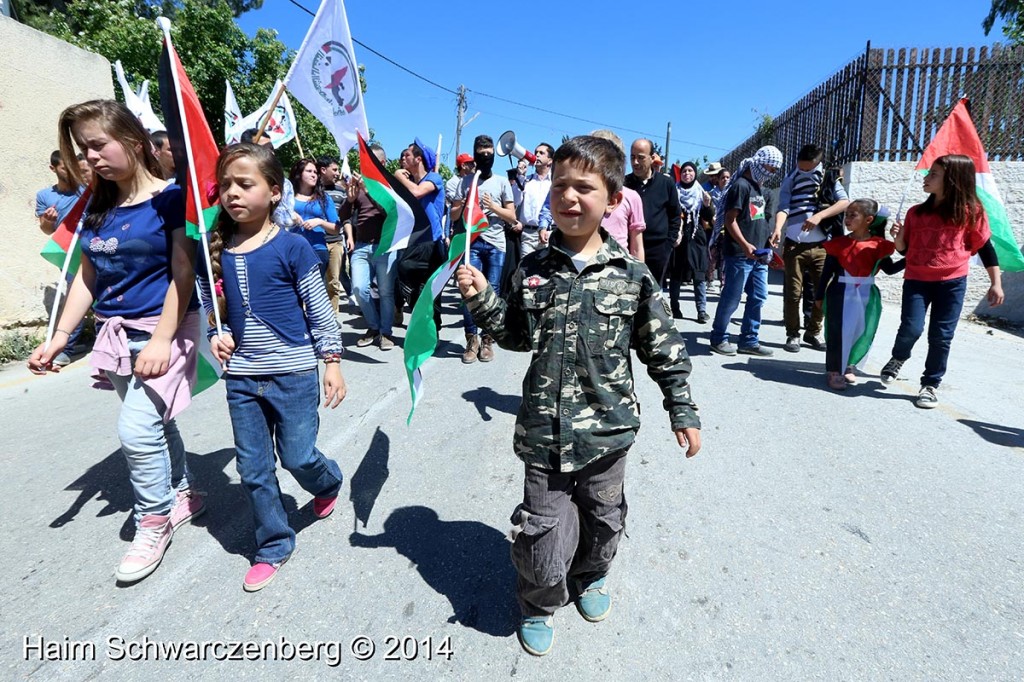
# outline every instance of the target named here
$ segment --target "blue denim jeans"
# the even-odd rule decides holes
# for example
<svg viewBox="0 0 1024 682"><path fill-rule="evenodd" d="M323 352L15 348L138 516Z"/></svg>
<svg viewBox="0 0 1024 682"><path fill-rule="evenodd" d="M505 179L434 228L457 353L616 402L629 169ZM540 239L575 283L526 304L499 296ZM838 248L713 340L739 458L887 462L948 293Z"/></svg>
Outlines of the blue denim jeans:
<svg viewBox="0 0 1024 682"><path fill-rule="evenodd" d="M493 245L484 241L481 237L472 243L470 250L470 264L482 271L489 284L496 292L500 292L502 270L504 265L505 253ZM478 334L478 328L474 322L467 308L463 303L463 315L466 334Z"/></svg>
<svg viewBox="0 0 1024 682"><path fill-rule="evenodd" d="M946 370L949 351L962 309L967 284L966 277L936 282L912 280L904 280L901 321L891 355L902 362L910 358L913 347L923 332L926 312L931 306L931 315L928 331L928 350L921 382L922 386L938 387Z"/></svg>
<svg viewBox="0 0 1024 682"><path fill-rule="evenodd" d="M278 563L288 558L294 550L295 534L289 524L276 473L275 450L283 468L289 471L304 490L317 497L337 496L343 476L337 463L325 457L316 447L319 418L319 382L317 369L311 369L288 374L257 376L226 375L226 389L236 451L236 466L252 509L257 548L255 562Z"/></svg>
<svg viewBox="0 0 1024 682"><path fill-rule="evenodd" d="M727 256L724 260L725 281L720 297L711 332L711 344L716 345L729 341L728 327L732 315L738 307L742 294L746 292L747 298L744 310L739 340L739 347L752 347L759 344L759 330L761 322L761 312L768 295L767 281L768 265L742 256Z"/></svg>
<svg viewBox="0 0 1024 682"><path fill-rule="evenodd" d="M175 421L163 422L162 407L155 402L141 380L135 376L120 376L108 370L107 375L123 403L118 419L118 435L127 464L135 498L134 517L137 525L144 515L165 515L170 513L177 490L190 488L192 482L186 461L185 450ZM143 339L127 342L133 366L138 354L149 340Z"/></svg>
<svg viewBox="0 0 1024 682"><path fill-rule="evenodd" d="M394 264L396 257L395 253L374 257L375 244L357 242L350 258L353 293L370 330L378 331L385 336L391 336L393 323L395 316L395 287L397 276L397 269ZM371 295L371 280L376 279L379 299L374 300Z"/></svg>

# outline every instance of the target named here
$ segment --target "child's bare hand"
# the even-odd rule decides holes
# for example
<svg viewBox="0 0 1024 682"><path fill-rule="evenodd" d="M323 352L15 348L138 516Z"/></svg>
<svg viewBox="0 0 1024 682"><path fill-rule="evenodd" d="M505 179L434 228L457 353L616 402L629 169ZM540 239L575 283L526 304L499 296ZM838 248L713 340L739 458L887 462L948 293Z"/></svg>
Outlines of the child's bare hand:
<svg viewBox="0 0 1024 682"><path fill-rule="evenodd" d="M48 347L44 344L40 344L31 355L28 360L28 368L33 374L44 375L48 372L59 373L60 367L52 364L54 358L63 351L66 345L66 334L60 334L59 336L55 335Z"/></svg>
<svg viewBox="0 0 1024 682"><path fill-rule="evenodd" d="M139 353L136 359L134 372L136 376L143 379L154 378L162 376L166 373L170 365L171 349L171 342L165 339L153 337L146 344Z"/></svg>
<svg viewBox="0 0 1024 682"><path fill-rule="evenodd" d="M213 336L210 341L212 351L217 360L223 364L229 360L235 349L235 345L233 338L230 334L223 334L218 336Z"/></svg>
<svg viewBox="0 0 1024 682"><path fill-rule="evenodd" d="M486 289L488 283L482 272L473 266L464 264L459 267L456 272L456 278L458 286L464 298L468 298L473 296Z"/></svg>
<svg viewBox="0 0 1024 682"><path fill-rule="evenodd" d="M903 226L902 222L896 221L892 226L889 231L891 236L894 238L899 235L902 230Z"/></svg>
<svg viewBox="0 0 1024 682"><path fill-rule="evenodd" d="M686 448L685 457L690 458L697 454L701 447L701 437L699 429L690 427L690 428L679 429L675 431L676 438L680 447Z"/></svg>
<svg viewBox="0 0 1024 682"><path fill-rule="evenodd" d="M335 409L343 401L347 394L347 386L340 369L340 363L327 363L323 382L325 397L324 407Z"/></svg>

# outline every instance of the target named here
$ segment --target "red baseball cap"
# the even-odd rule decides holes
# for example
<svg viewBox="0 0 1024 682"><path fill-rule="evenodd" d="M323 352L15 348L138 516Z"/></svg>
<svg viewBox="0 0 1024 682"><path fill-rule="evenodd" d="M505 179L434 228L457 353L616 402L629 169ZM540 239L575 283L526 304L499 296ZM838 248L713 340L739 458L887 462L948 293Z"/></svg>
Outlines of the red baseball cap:
<svg viewBox="0 0 1024 682"><path fill-rule="evenodd" d="M470 154L466 153L462 153L457 156L456 161L456 165L461 165L467 163L473 163L474 159Z"/></svg>

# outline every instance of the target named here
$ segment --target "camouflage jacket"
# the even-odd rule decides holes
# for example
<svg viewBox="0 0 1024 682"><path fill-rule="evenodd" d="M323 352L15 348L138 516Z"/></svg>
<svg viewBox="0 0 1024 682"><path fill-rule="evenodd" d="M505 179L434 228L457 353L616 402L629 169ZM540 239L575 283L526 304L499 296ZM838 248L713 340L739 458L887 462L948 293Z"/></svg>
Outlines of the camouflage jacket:
<svg viewBox="0 0 1024 682"><path fill-rule="evenodd" d="M603 246L579 274L555 232L549 245L527 256L514 276L508 300L501 300L490 287L466 300L474 319L504 349L534 353L523 384L514 437L514 453L528 465L565 472L578 470L601 457L632 446L639 423L639 405L634 392L630 351L631 347L662 390L672 429L701 426L688 382L692 364L659 287L647 267L632 258L602 228Z"/></svg>

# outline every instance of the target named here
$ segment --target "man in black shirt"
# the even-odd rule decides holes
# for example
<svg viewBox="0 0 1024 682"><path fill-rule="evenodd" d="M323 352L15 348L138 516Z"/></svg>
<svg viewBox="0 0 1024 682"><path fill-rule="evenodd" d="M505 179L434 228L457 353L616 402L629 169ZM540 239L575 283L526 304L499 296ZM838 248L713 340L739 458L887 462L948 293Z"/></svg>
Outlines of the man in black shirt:
<svg viewBox="0 0 1024 682"><path fill-rule="evenodd" d="M770 356L773 352L759 345L759 332L762 306L767 299L767 273L771 252L765 248L773 231L766 219L766 202L761 188L763 183L779 171L783 162L782 152L773 146L764 146L741 164L727 190L722 208L725 212L723 246L725 282L720 298L711 333L711 350L722 355L735 356L737 352L757 356ZM728 325L745 290L747 294L738 347L729 342Z"/></svg>
<svg viewBox="0 0 1024 682"><path fill-rule="evenodd" d="M673 248L679 242L681 213L678 195L673 181L666 175L653 171L653 144L650 140L641 138L634 141L631 147L631 164L633 172L626 176L624 185L640 194L642 200L646 229L643 233L644 255L645 262L658 283L662 283Z"/></svg>

